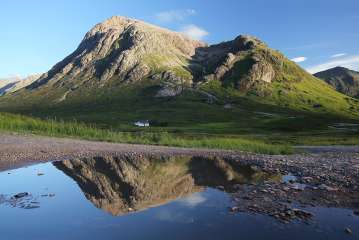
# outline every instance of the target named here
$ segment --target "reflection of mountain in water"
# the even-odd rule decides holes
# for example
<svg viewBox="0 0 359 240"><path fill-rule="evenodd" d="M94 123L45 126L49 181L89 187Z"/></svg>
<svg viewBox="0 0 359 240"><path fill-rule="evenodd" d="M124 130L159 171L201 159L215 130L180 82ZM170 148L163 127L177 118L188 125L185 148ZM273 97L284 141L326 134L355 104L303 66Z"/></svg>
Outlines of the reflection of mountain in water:
<svg viewBox="0 0 359 240"><path fill-rule="evenodd" d="M238 183L252 181L261 181L269 177L267 175L256 171L249 167L235 167L223 160L219 159L192 158L190 157L176 157L150 158L142 156L124 156L120 157L115 157L97 158L57 162L54 165L76 181L84 193L87 199L91 201L95 206L114 215L120 215L125 214L133 210L141 210L153 206L163 204L180 197L186 196L195 192L201 191L204 186L223 186L228 190L233 183Z"/></svg>

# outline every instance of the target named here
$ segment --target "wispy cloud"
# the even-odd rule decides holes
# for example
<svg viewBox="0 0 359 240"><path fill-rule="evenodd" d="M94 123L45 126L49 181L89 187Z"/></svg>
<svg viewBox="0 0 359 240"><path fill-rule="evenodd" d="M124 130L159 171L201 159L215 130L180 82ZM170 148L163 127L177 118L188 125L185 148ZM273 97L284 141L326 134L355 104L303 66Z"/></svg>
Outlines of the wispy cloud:
<svg viewBox="0 0 359 240"><path fill-rule="evenodd" d="M339 66L344 67L355 70L359 70L359 55L352 55L354 56L349 56L344 58L332 60L324 63L320 64L307 68L307 71L311 73L314 73L322 71L335 67Z"/></svg>
<svg viewBox="0 0 359 240"><path fill-rule="evenodd" d="M184 21L187 17L191 16L196 15L196 11L193 9L185 9L183 10L173 10L160 12L156 14L155 15L156 20L162 23L169 23L173 22Z"/></svg>
<svg viewBox="0 0 359 240"><path fill-rule="evenodd" d="M293 60L291 61L298 63L306 61L308 59L305 57L297 57L290 60Z"/></svg>
<svg viewBox="0 0 359 240"><path fill-rule="evenodd" d="M348 55L345 53L339 53L335 54L329 57L332 58L337 58L342 57Z"/></svg>
<svg viewBox="0 0 359 240"><path fill-rule="evenodd" d="M210 34L205 30L204 29L197 26L193 24L185 26L179 31L188 37L193 39L200 40L201 40L208 35Z"/></svg>

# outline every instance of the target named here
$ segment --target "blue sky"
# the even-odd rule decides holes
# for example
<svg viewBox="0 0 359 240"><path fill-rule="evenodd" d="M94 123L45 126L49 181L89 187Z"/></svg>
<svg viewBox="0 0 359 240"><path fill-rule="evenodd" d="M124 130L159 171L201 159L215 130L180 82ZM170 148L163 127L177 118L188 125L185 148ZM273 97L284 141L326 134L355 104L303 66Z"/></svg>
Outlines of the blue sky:
<svg viewBox="0 0 359 240"><path fill-rule="evenodd" d="M62 0L55 1L41 0L1 0L0 5L0 24L1 34L0 55L0 77L46 72L56 63L75 50L86 32L94 25L114 15L121 15L139 19L177 31L181 31L210 43L215 43L232 39L240 34L249 34L257 36L266 42L270 47L280 50L288 57L297 61L303 67L312 72L340 65L359 70L359 0L223 0L219 1L205 0Z"/></svg>

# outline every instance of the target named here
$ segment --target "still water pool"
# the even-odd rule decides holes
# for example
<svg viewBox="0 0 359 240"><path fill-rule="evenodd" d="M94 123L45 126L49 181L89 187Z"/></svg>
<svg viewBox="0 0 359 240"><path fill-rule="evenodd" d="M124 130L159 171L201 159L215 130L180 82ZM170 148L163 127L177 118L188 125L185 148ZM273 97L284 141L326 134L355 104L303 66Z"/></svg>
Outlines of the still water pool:
<svg viewBox="0 0 359 240"><path fill-rule="evenodd" d="M315 208L310 210L316 214L311 223L293 222L285 225L265 215L242 213L230 213L229 208L232 204L231 195L225 191L226 187L218 189L212 181L219 182L218 178L204 178L192 171L196 168L187 169L181 164L158 163L153 166L147 163L146 167L133 164L116 164L110 161L81 163L80 161L67 161L37 165L0 173L0 240L32 239L37 240L70 239L164 239L277 239L359 239L359 217L352 215L352 211L343 209ZM348 225L354 233L350 235L343 231Z"/></svg>

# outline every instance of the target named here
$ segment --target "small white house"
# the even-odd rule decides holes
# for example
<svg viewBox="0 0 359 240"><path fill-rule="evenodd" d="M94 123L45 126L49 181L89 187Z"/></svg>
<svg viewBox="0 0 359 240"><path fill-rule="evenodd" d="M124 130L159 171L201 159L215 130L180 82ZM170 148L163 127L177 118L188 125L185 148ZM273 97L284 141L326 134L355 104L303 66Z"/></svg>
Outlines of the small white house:
<svg viewBox="0 0 359 240"><path fill-rule="evenodd" d="M150 125L149 121L147 120L143 120L145 121L142 120L134 122L134 125L138 127L149 127Z"/></svg>

